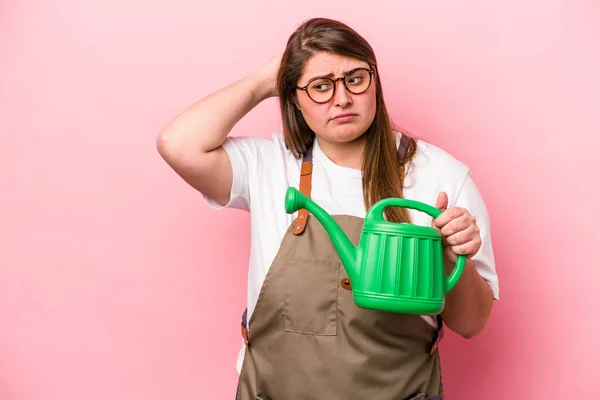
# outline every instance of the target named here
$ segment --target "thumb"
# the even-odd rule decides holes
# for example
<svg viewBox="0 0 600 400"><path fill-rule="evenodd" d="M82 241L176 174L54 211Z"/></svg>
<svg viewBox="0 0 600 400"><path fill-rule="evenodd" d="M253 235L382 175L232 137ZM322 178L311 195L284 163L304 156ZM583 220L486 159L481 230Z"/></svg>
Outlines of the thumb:
<svg viewBox="0 0 600 400"><path fill-rule="evenodd" d="M440 192L438 195L436 202L435 207L436 208L442 211L446 210L448 206L448 197L446 193L447 192Z"/></svg>
<svg viewBox="0 0 600 400"><path fill-rule="evenodd" d="M443 192L440 192L437 197L435 207L443 212L447 209L448 205L448 198L447 193ZM436 222L438 218L434 218L432 221L432 226L439 230L443 227L441 226L437 226ZM443 239L443 243L444 247L447 247L447 244L444 237Z"/></svg>

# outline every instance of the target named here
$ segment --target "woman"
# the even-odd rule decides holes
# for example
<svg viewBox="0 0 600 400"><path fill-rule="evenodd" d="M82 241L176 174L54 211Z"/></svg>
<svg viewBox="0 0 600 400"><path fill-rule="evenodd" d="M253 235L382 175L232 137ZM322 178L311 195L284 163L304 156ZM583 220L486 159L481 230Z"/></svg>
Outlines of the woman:
<svg viewBox="0 0 600 400"><path fill-rule="evenodd" d="M232 207L251 211L252 243L249 272L246 340L238 360L240 379L237 396L240 400L261 399L441 399L443 395L439 355L437 349L442 323L467 339L482 331L499 293L486 208L466 166L438 148L395 131L387 114L374 51L364 38L343 23L327 19L313 19L304 23L292 34L283 53L260 70L192 105L163 129L156 142L160 153L175 172L203 194L211 208ZM436 317L381 312L358 308L352 300L351 285L328 236L316 219L302 212L288 216L284 209L285 192L289 185L300 189L334 217L356 245L367 208L386 197L405 197L434 205L445 212L433 221L424 213L401 208L386 208L387 220L435 226L443 234L447 274L452 270L457 254L468 254L467 266L457 286L447 295L444 313ZM227 136L237 122L264 99L278 95L283 119L283 134L274 134L271 139Z"/></svg>

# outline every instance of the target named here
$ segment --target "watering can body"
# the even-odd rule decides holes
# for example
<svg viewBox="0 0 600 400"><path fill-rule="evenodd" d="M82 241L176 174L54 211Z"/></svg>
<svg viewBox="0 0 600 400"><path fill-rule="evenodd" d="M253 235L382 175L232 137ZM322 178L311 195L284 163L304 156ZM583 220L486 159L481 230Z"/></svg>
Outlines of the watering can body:
<svg viewBox="0 0 600 400"><path fill-rule="evenodd" d="M370 208L365 216L363 229L358 246L354 247L345 234L329 214L311 200L293 188L289 188L286 194L286 212L291 213L305 207L323 226L330 236L351 281L354 300L358 307L383 311L423 315L435 315L441 313L445 304L445 296L457 283L465 267L466 256L462 255L458 257L455 268L449 276L445 276L441 234L431 227L385 221L382 210L391 206L407 207L428 213L435 218L441 214L440 210L423 203L406 199L390 198L379 201Z"/></svg>

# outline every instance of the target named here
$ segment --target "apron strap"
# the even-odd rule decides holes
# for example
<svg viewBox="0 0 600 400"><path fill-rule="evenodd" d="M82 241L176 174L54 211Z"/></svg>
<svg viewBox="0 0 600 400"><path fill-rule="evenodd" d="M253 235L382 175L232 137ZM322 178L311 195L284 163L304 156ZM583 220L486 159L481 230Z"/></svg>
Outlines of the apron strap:
<svg viewBox="0 0 600 400"><path fill-rule="evenodd" d="M443 320L440 314L438 314L437 316L436 314L436 319L438 328L435 334L434 333L433 343L430 350L430 355L433 355L438 348L440 342L444 335L444 327Z"/></svg>
<svg viewBox="0 0 600 400"><path fill-rule="evenodd" d="M247 308L246 308L243 313L242 317L241 326L241 331L242 337L246 346L248 346L249 345L247 333Z"/></svg>
<svg viewBox="0 0 600 400"><path fill-rule="evenodd" d="M407 149L410 142L410 137L407 137L409 136L403 134L401 138L399 146L398 151L399 158L403 158L405 154Z"/></svg>
<svg viewBox="0 0 600 400"><path fill-rule="evenodd" d="M309 198L311 197L312 173L313 165L312 161L313 157L312 150L312 143L307 150L303 157L303 162L301 166L301 172L299 188L300 192ZM293 230L293 235L300 235L305 229L309 213L307 209L300 209Z"/></svg>

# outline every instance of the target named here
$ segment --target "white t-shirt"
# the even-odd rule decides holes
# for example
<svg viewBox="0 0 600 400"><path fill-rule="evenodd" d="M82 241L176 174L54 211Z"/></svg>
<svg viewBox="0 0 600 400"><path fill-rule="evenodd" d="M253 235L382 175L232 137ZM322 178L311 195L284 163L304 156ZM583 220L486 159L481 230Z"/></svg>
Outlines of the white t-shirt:
<svg viewBox="0 0 600 400"><path fill-rule="evenodd" d="M210 207L217 209L229 207L250 211L251 221L251 247L249 264L247 296L248 322L253 313L261 288L270 266L278 251L284 235L298 213L286 214L284 207L285 192L289 186L299 188L300 170L302 159L296 159L286 147L281 133L273 133L271 140L254 137L228 137L223 146L231 161L233 172L233 181L230 200L227 205L221 206L212 199L204 197ZM434 206L439 192L444 191L448 194L449 206L463 206L476 218L483 244L473 259L477 270L491 288L495 299L499 299L499 290L491 239L489 219L486 207L467 166L437 147L419 140L417 151L405 180L404 197ZM313 165L311 198L331 215L337 214L348 215L364 218L366 214L362 191L362 171L339 166L331 161L320 148L316 139L313 148ZM432 218L425 213L409 209L413 224L431 226ZM243 345L238 357L237 369L240 373L245 349ZM422 317L434 327L438 326L435 318L430 316ZM402 135L398 132L397 141L398 146Z"/></svg>

